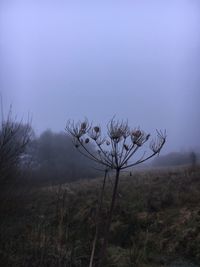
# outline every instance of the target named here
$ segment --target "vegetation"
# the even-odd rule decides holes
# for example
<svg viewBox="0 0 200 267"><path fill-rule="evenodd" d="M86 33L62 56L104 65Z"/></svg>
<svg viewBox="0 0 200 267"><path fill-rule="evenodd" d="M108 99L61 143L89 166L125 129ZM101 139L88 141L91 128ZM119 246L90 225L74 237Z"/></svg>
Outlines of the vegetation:
<svg viewBox="0 0 200 267"><path fill-rule="evenodd" d="M96 165L91 163L88 159L76 152L74 148L70 138L66 134L62 132L58 133L54 133L50 130L46 130L30 144L28 152L29 156L31 159L31 170L34 174L34 178L43 182L50 181L53 183L63 183L63 182L76 180L82 178L92 178L96 177L97 173L95 169Z"/></svg>
<svg viewBox="0 0 200 267"><path fill-rule="evenodd" d="M82 178L92 178L96 177L97 173L95 169L96 165L91 163L81 155L80 155L75 151L70 138L64 133L54 133L50 130L46 130L38 138L35 134L31 126L31 122L29 119L25 123L12 115L12 111L11 107L8 114L5 118L2 110L1 112L0 131L0 180L2 187L9 178L13 179L21 172L26 172L27 176L31 176L35 180L39 180L41 184L50 181L53 183L61 183Z"/></svg>
<svg viewBox="0 0 200 267"><path fill-rule="evenodd" d="M75 144L79 150L82 146L81 152L95 158L94 162L101 163L105 172L104 178L97 177L96 166L89 164L90 160L74 152L70 139L63 133L55 134L48 130L39 137L35 137L29 122L24 124L12 119L11 111L6 119L2 121L0 135L0 176L1 180L0 195L0 266L14 266L18 267L35 266L84 267L88 266L123 267L139 266L143 267L174 266L168 264L177 258L200 263L200 239L199 232L200 212L199 208L200 170L196 158L196 154L192 154L190 166L158 171L138 172L130 176L130 167L143 162L159 153L165 141L165 134L158 132L158 140L150 143L150 155L139 154L135 161L130 161L135 153L149 140L149 136L139 129L129 130L126 123L112 121L108 128L109 138L103 139L100 127L80 124L70 129L75 130ZM97 179L83 180L84 177ZM105 258L105 247L108 251ZM122 180L118 180L120 172ZM79 137L79 130L83 131Z"/></svg>
<svg viewBox="0 0 200 267"><path fill-rule="evenodd" d="M4 118L3 113L1 114L2 118L1 117L0 132L0 181L4 180L4 178L8 178L12 173L13 170L16 171L16 169L19 165L25 153L27 147L31 140L33 135L33 131L29 121L25 124L21 122L23 121L18 122L12 118L12 109L10 108L9 112L6 118Z"/></svg>
<svg viewBox="0 0 200 267"><path fill-rule="evenodd" d="M126 267L137 266L148 267L174 266L169 263L177 258L193 261L200 265L200 237L199 233L200 211L199 205L200 199L200 169L197 165L194 171L189 167L158 171L138 172L129 177L129 173L124 173L120 182L116 202L116 208L113 215L111 226L108 249L108 257L105 266ZM63 266L84 267L89 266L90 256L95 230L95 221L97 209L98 194L101 187L102 177L91 180L85 180L59 185L37 186L30 181L26 183L19 181L13 187L13 182L8 186L10 191L1 191L0 212L1 216L0 225L0 266L13 266L18 267L33 266ZM111 193L115 176L109 175L100 216L102 222L99 231L100 238L98 239L97 248L101 246L103 235L103 226L109 207ZM98 257L94 257L94 267L98 262Z"/></svg>
<svg viewBox="0 0 200 267"><path fill-rule="evenodd" d="M68 122L66 129L73 137L75 146L79 151L82 154L93 161L105 167L105 173L99 205L99 213L101 209L105 186L107 173L110 169L115 171L115 177L113 189L111 195L110 205L105 224L104 234L98 267L102 267L105 266L108 242L112 220L118 189L119 180L121 171L138 165L150 159L160 152L166 140L166 133L164 133L157 131L157 139L150 142L150 153L146 155L146 151L137 160L134 157L137 151L149 140L150 134L147 134L139 129L131 130L128 124L129 123L122 121L123 122L115 121L114 118L107 124L107 136L103 138L102 129L98 126L91 126L87 121L75 123ZM95 253L95 249L99 231L99 217L97 214L96 229L89 266L92 267ZM87 145L92 142L97 151L91 151Z"/></svg>

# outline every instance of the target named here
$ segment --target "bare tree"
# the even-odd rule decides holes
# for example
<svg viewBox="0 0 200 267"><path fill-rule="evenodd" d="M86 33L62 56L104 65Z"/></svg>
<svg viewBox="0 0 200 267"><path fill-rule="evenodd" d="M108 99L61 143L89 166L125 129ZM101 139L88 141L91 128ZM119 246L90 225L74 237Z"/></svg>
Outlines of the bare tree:
<svg viewBox="0 0 200 267"><path fill-rule="evenodd" d="M157 137L150 141L149 149L148 153L144 152L139 158L135 159L133 157L150 138L150 134L147 134L138 128L130 129L128 122L116 120L114 118L107 124L107 136L104 137L100 126L93 126L86 120L82 122L75 123L72 121L68 121L66 128L67 131L73 138L74 143L79 152L95 162L103 166L107 170L115 170L115 179L113 187L112 196L109 211L105 228L104 238L101 251L99 266L103 266L103 262L105 258L110 228L117 194L120 172L125 169L133 167L146 161L153 157L160 152L166 140L166 132L158 131L157 129ZM96 147L96 153L90 150L89 143L93 143ZM94 255L94 247L93 245L92 258L90 261L90 267L91 267Z"/></svg>
<svg viewBox="0 0 200 267"><path fill-rule="evenodd" d="M29 119L27 123L23 124L22 120L18 123L17 120L12 118L12 109L10 108L9 112L5 120L2 112L1 111L2 115L0 126L0 174L1 178L7 175L12 168L18 165L23 154L24 153L27 146L30 141L33 134L33 131L31 127Z"/></svg>

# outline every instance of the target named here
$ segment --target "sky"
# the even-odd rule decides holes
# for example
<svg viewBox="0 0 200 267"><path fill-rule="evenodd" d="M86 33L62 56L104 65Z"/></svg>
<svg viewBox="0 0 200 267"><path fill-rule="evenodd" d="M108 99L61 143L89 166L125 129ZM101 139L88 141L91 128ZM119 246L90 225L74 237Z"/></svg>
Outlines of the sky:
<svg viewBox="0 0 200 267"><path fill-rule="evenodd" d="M29 113L32 118L32 125L37 134L49 128L56 132L64 130L68 119L81 120L86 117L90 120L103 126L115 115L118 119L128 119L130 126L135 127L139 126L147 132L154 134L156 129L166 129L168 137L164 152L188 150L200 147L200 104L200 77L199 73L200 65L200 0L135 0L130 1L110 0L105 1L77 0L72 1L56 0L5 0L0 0L0 91L3 101L4 114L8 111L9 105L12 104L13 113L19 118L26 119Z"/></svg>

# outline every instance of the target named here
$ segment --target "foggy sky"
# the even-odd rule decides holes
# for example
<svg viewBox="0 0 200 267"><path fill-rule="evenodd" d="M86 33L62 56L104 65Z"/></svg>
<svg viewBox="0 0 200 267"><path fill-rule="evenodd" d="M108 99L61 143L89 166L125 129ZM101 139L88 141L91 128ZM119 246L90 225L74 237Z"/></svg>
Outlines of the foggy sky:
<svg viewBox="0 0 200 267"><path fill-rule="evenodd" d="M199 147L200 128L199 121L200 77L199 73L200 65L200 2L196 0L108 1L52 1L13 0L0 2L0 91L3 97L4 111L8 110L9 104L13 104L13 111L19 118L27 116L28 112L32 115L34 128L38 134L50 127L53 131L63 131L68 118L77 120L85 118L103 125L114 115L120 119L128 119L131 126L139 126L148 132L153 133L156 128L167 130L168 138L164 152Z"/></svg>

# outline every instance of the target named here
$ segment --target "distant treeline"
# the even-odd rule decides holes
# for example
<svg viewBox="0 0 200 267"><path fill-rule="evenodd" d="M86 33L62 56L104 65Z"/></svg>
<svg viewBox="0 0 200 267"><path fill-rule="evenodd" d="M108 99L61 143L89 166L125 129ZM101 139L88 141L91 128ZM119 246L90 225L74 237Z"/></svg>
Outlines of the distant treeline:
<svg viewBox="0 0 200 267"><path fill-rule="evenodd" d="M40 136L36 136L28 120L25 124L21 121L17 121L13 118L11 110L6 118L2 117L0 121L0 184L11 179L17 179L21 177L34 179L38 181L53 181L58 183L62 182L71 181L84 178L92 178L98 175L93 162L79 153L72 142L71 137L70 138L66 132L55 133L50 130L43 132ZM91 152L93 149L92 145L89 144Z"/></svg>
<svg viewBox="0 0 200 267"><path fill-rule="evenodd" d="M29 145L23 158L21 166L26 168L28 166L29 170L32 170L37 178L37 176L42 180L54 180L60 182L70 181L79 179L84 178L92 178L97 176L97 171L95 168L96 166L91 161L80 154L74 146L70 137L64 132L59 133L55 133L50 130L45 130L39 137L34 139Z"/></svg>
<svg viewBox="0 0 200 267"><path fill-rule="evenodd" d="M200 162L200 153L194 152L173 152L166 155L160 156L156 158L152 161L152 165L155 166L167 167L170 166L186 165L191 164L189 165L194 165L199 162Z"/></svg>

